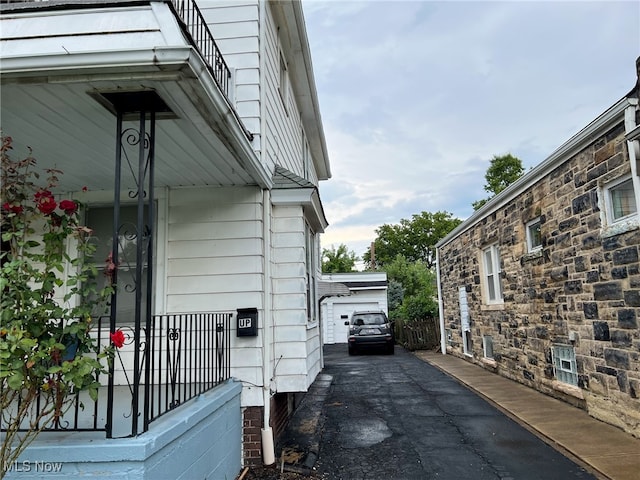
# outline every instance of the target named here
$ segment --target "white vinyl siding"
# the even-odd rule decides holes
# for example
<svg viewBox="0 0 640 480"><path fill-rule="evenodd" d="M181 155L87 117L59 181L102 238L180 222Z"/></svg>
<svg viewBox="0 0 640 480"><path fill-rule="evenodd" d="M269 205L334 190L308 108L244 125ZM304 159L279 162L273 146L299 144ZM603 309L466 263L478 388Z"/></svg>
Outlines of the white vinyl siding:
<svg viewBox="0 0 640 480"><path fill-rule="evenodd" d="M268 164L277 164L317 185L317 176L313 171L306 175L304 169L304 160L303 132L300 111L293 94L289 69L282 73L281 64L281 54L285 63L289 62L286 46L282 43L286 40L279 38L278 27L269 7L266 11L265 34L266 38L265 49L265 70L262 76L264 83L264 99L265 103L263 111L265 116L264 146ZM286 76L286 82L282 80L281 73ZM286 89L281 94L281 88Z"/></svg>
<svg viewBox="0 0 640 480"><path fill-rule="evenodd" d="M238 308L256 307L259 311L258 336L237 340L234 330L231 334L231 354L232 376L259 386L262 381L262 358L258 347L264 324L263 284L262 191L256 187L212 187L176 189L169 191L166 251L166 312L226 311L235 313ZM263 400L260 388L249 389L245 388L242 395L242 405L261 405Z"/></svg>
<svg viewBox="0 0 640 480"><path fill-rule="evenodd" d="M273 287L273 302L274 336L278 341L275 345L275 356L278 360L276 383L278 392L288 392L305 391L319 370L320 359L319 352L320 341L318 327L310 328L307 319L307 256L305 224L302 206L273 206L272 235Z"/></svg>
<svg viewBox="0 0 640 480"><path fill-rule="evenodd" d="M254 134L253 147L260 153L270 170L277 164L314 183L318 183L317 175L313 167L306 171L304 165L305 146L299 108L295 101L288 69L282 71L281 58L286 68L288 60L286 46L282 45L276 24L269 5L265 6L266 18L260 19L261 7L258 1L244 0L233 1L223 0L199 0L198 4L217 43L228 65L234 72L235 91L234 96L235 107L245 126ZM260 28L264 28L264 44L260 45Z"/></svg>
<svg viewBox="0 0 640 480"><path fill-rule="evenodd" d="M167 239L167 312L206 311L223 311L246 307L262 308L262 215L261 190L254 187L225 188L200 188L171 190L169 196L169 215Z"/></svg>
<svg viewBox="0 0 640 480"><path fill-rule="evenodd" d="M260 145L261 128L260 123L260 73L259 23L260 9L259 2L255 0L220 1L216 0L198 0L198 6L229 68L234 72L233 77L235 88L232 96L235 108L245 127L256 136L254 140L254 145Z"/></svg>

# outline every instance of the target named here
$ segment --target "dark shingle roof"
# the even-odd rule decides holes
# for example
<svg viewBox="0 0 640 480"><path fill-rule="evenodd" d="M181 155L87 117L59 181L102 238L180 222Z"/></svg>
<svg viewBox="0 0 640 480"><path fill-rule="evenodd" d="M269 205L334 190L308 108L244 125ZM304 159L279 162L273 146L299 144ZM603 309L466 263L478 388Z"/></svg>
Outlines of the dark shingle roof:
<svg viewBox="0 0 640 480"><path fill-rule="evenodd" d="M317 188L314 184L307 180L297 175L283 167L276 165L273 180L274 188L282 189L287 188Z"/></svg>

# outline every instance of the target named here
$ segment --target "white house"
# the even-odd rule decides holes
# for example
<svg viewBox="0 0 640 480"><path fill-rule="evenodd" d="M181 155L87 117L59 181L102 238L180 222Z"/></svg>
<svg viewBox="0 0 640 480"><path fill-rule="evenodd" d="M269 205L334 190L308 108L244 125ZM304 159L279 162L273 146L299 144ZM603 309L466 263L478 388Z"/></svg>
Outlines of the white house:
<svg viewBox="0 0 640 480"><path fill-rule="evenodd" d="M106 405L99 405L98 433L65 433L64 439L51 444L54 433L45 432L25 454L27 460L53 458L64 461L66 471L101 479L119 471L141 478L233 478L243 464L272 463L274 439L294 406L296 393L305 392L322 368L321 334L317 288L320 275L319 236L327 226L318 189L319 182L331 176L301 3L297 1L233 0L195 0L77 1L55 0L4 4L0 11L1 129L13 138L15 155L26 154L28 145L41 168L56 167L64 172L60 192L86 202L86 221L100 240L98 255L115 254L119 287L117 307L101 328L124 328L128 333L129 353L116 368L111 401L127 404L135 417L144 415L143 402L167 384L183 388L191 371L221 371L216 388L167 400L170 405L131 427L125 418L107 418ZM195 338L179 364L169 358L151 385L144 382L154 374L143 375L146 360L160 354L151 348L151 337L165 340ZM138 380L117 391L129 369ZM210 363L197 363L195 351L210 352ZM196 312L204 326L194 330L190 318ZM132 364L135 351L144 351L139 365ZM172 380L168 371L174 368L185 376ZM105 445L122 455L105 455ZM178 441L180 452L166 455ZM90 434L95 449L81 438ZM144 246L129 257L142 238Z"/></svg>
<svg viewBox="0 0 640 480"><path fill-rule="evenodd" d="M356 272L352 273L342 273L322 274L323 283L329 285L341 285L348 289L348 293L342 291L337 287L321 301L321 315L323 327L323 344L347 343L348 337L348 328L345 323L354 311L373 310L381 310L388 314L388 308L387 293L388 285L386 272Z"/></svg>

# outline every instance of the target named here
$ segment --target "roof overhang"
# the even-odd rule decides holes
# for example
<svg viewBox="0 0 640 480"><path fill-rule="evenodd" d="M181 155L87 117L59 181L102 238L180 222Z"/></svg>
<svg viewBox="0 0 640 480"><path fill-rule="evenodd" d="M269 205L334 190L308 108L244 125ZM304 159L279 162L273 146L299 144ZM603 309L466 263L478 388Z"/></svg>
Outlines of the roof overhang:
<svg viewBox="0 0 640 480"><path fill-rule="evenodd" d="M280 206L302 206L305 218L309 223L316 233L323 233L328 225L320 199L317 188L296 188L274 189L271 192L271 200L273 205Z"/></svg>
<svg viewBox="0 0 640 480"><path fill-rule="evenodd" d="M113 92L154 91L171 110L171 115L159 116L156 122L155 172L156 186L255 185L265 188L272 188L271 173L260 160L246 131L201 56L181 37L176 19L164 2L109 2L112 11L136 8L132 14L154 8L159 30L172 36L171 41L186 43L152 48L144 45L110 49L108 42L103 50L83 50L74 36L76 49L47 44L42 53L29 49L31 39L5 28L1 40L12 44L0 54L2 121L3 134L13 137L15 155L22 155L30 147L41 168L55 167L64 171L62 187L72 190L86 186L93 190L112 189L116 139L116 116L96 99ZM47 3L42 1L34 11L3 11L3 22L20 21L28 25L31 20L48 19ZM76 22L73 2L65 2L64 8L55 12L57 21ZM45 24L50 28L54 23L49 19ZM105 6L96 2L93 7Z"/></svg>
<svg viewBox="0 0 640 480"><path fill-rule="evenodd" d="M351 291L345 284L338 282L324 281L320 280L322 281L318 281L318 293L321 302L325 298L329 297L338 296L347 296L351 295Z"/></svg>

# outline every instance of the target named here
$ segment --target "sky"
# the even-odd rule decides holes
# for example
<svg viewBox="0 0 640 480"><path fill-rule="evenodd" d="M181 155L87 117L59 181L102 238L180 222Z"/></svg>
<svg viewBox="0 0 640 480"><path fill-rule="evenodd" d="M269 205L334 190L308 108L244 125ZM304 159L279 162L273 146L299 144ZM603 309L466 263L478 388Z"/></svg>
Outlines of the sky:
<svg viewBox="0 0 640 480"><path fill-rule="evenodd" d="M521 159L526 170L537 164L631 90L636 82L635 60L640 56L640 1L500 1L302 0L321 114L333 178L320 184L320 193L329 226L321 237L323 249L344 244L360 258L376 237L375 230L383 224L396 224L422 212L446 211L463 220L472 214L471 202L487 197L484 176L493 156L510 153Z"/></svg>

